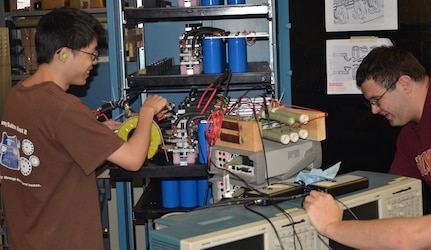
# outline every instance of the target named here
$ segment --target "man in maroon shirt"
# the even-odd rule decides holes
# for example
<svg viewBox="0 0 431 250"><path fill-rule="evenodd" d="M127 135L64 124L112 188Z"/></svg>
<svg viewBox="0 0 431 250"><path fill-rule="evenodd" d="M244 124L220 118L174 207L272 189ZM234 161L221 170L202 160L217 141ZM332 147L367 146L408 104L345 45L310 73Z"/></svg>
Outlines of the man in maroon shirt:
<svg viewBox="0 0 431 250"><path fill-rule="evenodd" d="M370 101L372 113L383 115L389 122L393 126L403 126L397 140L397 148L389 173L417 178L421 178L431 187L431 174L430 170L431 162L431 91L429 91L429 83L430 79L425 69L413 55L403 49L394 46L388 47L382 46L374 49L365 57L358 68L356 78L358 87L360 88L365 98Z"/></svg>

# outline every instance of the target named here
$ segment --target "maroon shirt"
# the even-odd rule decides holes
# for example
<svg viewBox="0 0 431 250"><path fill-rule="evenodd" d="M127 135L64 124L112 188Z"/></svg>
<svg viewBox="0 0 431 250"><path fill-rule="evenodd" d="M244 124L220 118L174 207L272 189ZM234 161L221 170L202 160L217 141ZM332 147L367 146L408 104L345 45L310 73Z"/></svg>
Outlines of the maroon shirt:
<svg viewBox="0 0 431 250"><path fill-rule="evenodd" d="M6 99L0 129L1 134L0 171L2 178L1 186L7 223L8 237L10 249L103 249L101 219L95 171L107 158L123 144L122 140L107 127L96 120L93 114L83 102L75 96L69 94L53 83L47 82L31 87L25 87L20 83L12 88Z"/></svg>
<svg viewBox="0 0 431 250"><path fill-rule="evenodd" d="M427 94L421 119L419 123L411 122L405 125L401 130L397 140L397 148L394 159L389 172L394 174L418 178L422 178L431 187L431 176L430 172L431 162L431 92L429 88Z"/></svg>

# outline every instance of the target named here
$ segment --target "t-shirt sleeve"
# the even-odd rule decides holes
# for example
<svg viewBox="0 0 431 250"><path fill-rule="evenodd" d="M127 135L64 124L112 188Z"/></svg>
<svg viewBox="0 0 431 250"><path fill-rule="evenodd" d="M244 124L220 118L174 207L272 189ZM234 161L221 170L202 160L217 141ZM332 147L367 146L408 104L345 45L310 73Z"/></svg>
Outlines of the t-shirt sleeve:
<svg viewBox="0 0 431 250"><path fill-rule="evenodd" d="M412 140L411 136L408 132L408 128L403 128L400 133L397 139L397 147L393 161L390 168L389 173L397 175L406 176L416 178L421 178L421 177L416 164L415 159L416 156L413 150L412 146L410 142Z"/></svg>
<svg viewBox="0 0 431 250"><path fill-rule="evenodd" d="M117 150L124 142L122 139L117 136L114 132L101 122L97 121L93 114L83 102L77 102L67 108L63 113L59 115L57 122L56 135L58 140L65 149L83 170L88 176L104 162L106 161L107 157Z"/></svg>

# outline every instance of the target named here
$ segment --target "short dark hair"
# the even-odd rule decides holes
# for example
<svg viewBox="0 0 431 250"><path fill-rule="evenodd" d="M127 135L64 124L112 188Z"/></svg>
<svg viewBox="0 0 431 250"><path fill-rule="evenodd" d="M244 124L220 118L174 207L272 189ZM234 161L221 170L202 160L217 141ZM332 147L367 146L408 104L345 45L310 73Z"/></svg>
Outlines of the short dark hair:
<svg viewBox="0 0 431 250"><path fill-rule="evenodd" d="M356 78L357 86L360 87L367 80L373 80L385 88L390 88L392 83L396 81L401 75L409 75L414 81L419 81L423 79L428 75L424 67L413 54L402 48L395 46L380 46L371 50L367 56L365 56L356 72Z"/></svg>
<svg viewBox="0 0 431 250"><path fill-rule="evenodd" d="M106 46L106 31L99 21L89 13L78 9L64 7L53 10L41 18L36 28L35 41L38 64L49 63L52 59L54 55L60 48L65 47L76 49L80 49L87 46L96 38L99 46Z"/></svg>

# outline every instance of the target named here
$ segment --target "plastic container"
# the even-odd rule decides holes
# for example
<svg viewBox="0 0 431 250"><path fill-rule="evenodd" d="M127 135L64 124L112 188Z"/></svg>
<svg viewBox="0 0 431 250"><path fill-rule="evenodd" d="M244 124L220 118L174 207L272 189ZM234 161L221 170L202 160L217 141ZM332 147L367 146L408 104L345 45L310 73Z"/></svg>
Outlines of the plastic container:
<svg viewBox="0 0 431 250"><path fill-rule="evenodd" d="M202 42L203 56L203 71L208 74L215 73L222 73L224 70L226 62L226 48L225 44L222 39L223 38L217 37L205 37Z"/></svg>
<svg viewBox="0 0 431 250"><path fill-rule="evenodd" d="M247 47L246 38L244 37L236 37L232 38L228 38L228 61L230 70L235 73L246 72L247 70Z"/></svg>

